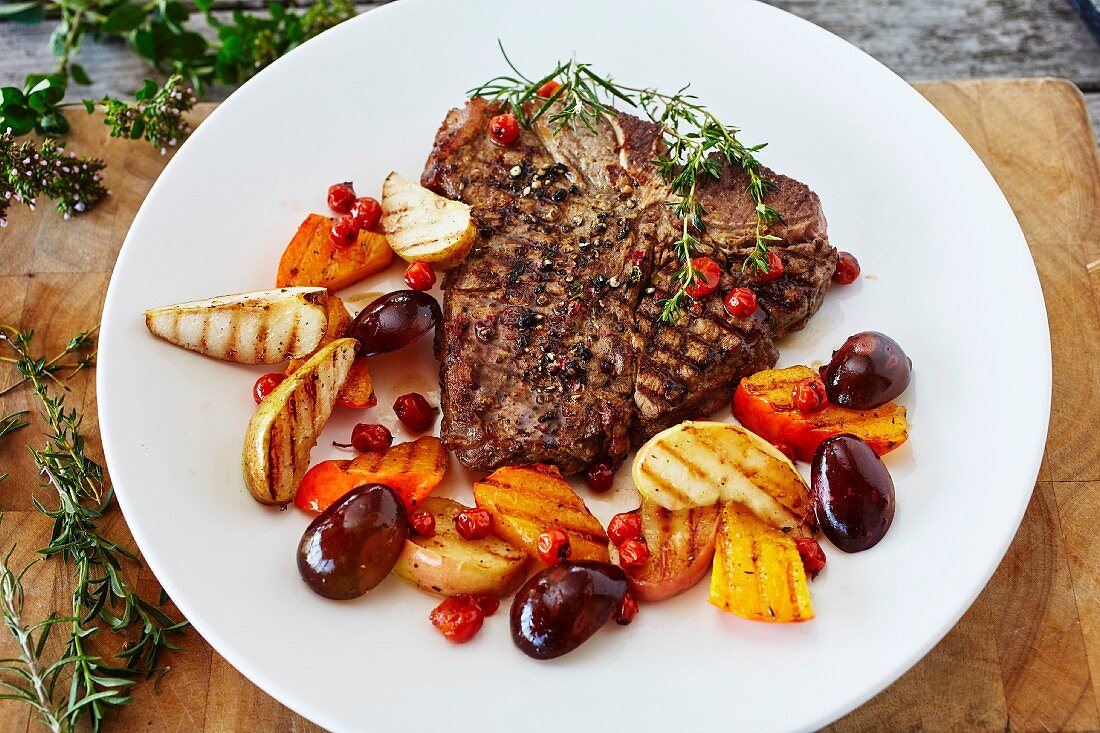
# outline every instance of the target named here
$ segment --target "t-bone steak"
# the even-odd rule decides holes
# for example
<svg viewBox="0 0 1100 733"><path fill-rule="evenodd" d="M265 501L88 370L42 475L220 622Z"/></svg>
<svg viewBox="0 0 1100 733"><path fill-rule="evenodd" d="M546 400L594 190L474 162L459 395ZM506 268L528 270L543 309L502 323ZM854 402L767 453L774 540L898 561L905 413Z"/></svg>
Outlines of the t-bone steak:
<svg viewBox="0 0 1100 733"><path fill-rule="evenodd" d="M674 290L679 260L673 246L683 227L670 206L673 197L652 163L664 150L660 126L624 113L602 120L594 130L565 128L556 133L543 117L508 147L491 142L486 133L490 118L503 110L480 98L446 115L422 176L423 186L471 205L479 237L466 260L445 276L442 326L436 340L441 366L442 439L466 467L479 470L535 462L554 464L568 475L598 461L618 465L628 450L663 428L726 406L740 378L774 365L779 354L773 340L803 327L820 306L838 259L826 236L826 222L817 196L805 184L764 169L774 186L766 198L784 220L768 230L782 239L769 245L783 259L783 276L760 283L741 266L755 242L755 211L744 171L723 165L721 179L706 179L699 191L707 227L696 255L716 259L723 272L718 290L689 304L672 324L660 323L661 300ZM731 317L724 309L723 296L738 285L752 288L761 308L750 317Z"/></svg>

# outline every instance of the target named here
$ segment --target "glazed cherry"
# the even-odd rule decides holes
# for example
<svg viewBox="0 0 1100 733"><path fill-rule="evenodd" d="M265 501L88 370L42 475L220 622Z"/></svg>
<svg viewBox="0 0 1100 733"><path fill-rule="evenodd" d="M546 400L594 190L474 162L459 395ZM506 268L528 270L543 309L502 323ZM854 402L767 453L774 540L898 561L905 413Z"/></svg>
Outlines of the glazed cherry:
<svg viewBox="0 0 1100 733"><path fill-rule="evenodd" d="M358 356L372 356L396 350L414 342L442 321L441 309L436 299L427 293L411 290L400 290L380 296L357 315L347 335L357 339L361 346Z"/></svg>
<svg viewBox="0 0 1100 733"><path fill-rule="evenodd" d="M784 266L782 261L778 254L773 251L769 251L766 256L768 267L768 273L759 272L756 279L760 282L768 282L776 280L784 274Z"/></svg>
<svg viewBox="0 0 1100 733"><path fill-rule="evenodd" d="M856 280L860 274L861 270L858 260L851 253L842 251L839 254L837 266L832 278L832 282L839 284L850 284Z"/></svg>
<svg viewBox="0 0 1100 733"><path fill-rule="evenodd" d="M708 257L699 257L692 260L692 266L697 271L698 277L692 284L685 288L686 293L693 298L702 298L717 289L721 275L721 270L717 262Z"/></svg>
<svg viewBox="0 0 1100 733"><path fill-rule="evenodd" d="M281 373L269 373L263 375L255 382L253 390L254 401L258 404L280 384L286 379L286 375Z"/></svg>
<svg viewBox="0 0 1100 733"><path fill-rule="evenodd" d="M813 578L826 566L826 557L820 545L815 538L797 538L795 543L804 565L805 572Z"/></svg>
<svg viewBox="0 0 1100 733"><path fill-rule="evenodd" d="M503 146L508 145L515 141L518 137L520 132L518 123L514 115L508 113L494 116L490 121L489 126L489 137L492 142Z"/></svg>
<svg viewBox="0 0 1100 733"><path fill-rule="evenodd" d="M804 413L817 412L825 407L828 402L824 381L818 376L803 379L796 383L792 390L792 400L796 409Z"/></svg>
<svg viewBox="0 0 1100 733"><path fill-rule="evenodd" d="M815 514L824 534L841 551L852 553L871 548L883 538L891 525L895 512L895 493L892 479L884 463L864 441L853 435L844 434L827 438L817 447L811 462L811 495L814 501Z"/></svg>
<svg viewBox="0 0 1100 733"><path fill-rule="evenodd" d="M465 509L458 514L455 519L455 526L460 536L467 540L477 540L482 539L489 535L492 522L491 514L486 510L479 508Z"/></svg>
<svg viewBox="0 0 1100 733"><path fill-rule="evenodd" d="M482 627L485 615L479 606L468 598L460 596L446 599L431 611L429 618L431 622L443 635L448 641L458 644L467 642L475 636Z"/></svg>
<svg viewBox="0 0 1100 733"><path fill-rule="evenodd" d="M638 538L627 540L618 546L619 554L620 566L626 569L636 569L642 566L650 558L650 552L644 539Z"/></svg>
<svg viewBox="0 0 1100 733"><path fill-rule="evenodd" d="M609 538L615 546L620 546L627 541L640 538L642 534L642 521L639 512L627 512L614 515L608 525L607 532Z"/></svg>
<svg viewBox="0 0 1100 733"><path fill-rule="evenodd" d="M417 535L424 537L432 537L435 532L435 528L436 524L435 517L431 512L423 511L413 513L409 517L409 521L410 529Z"/></svg>
<svg viewBox="0 0 1100 733"><path fill-rule="evenodd" d="M845 407L861 410L874 409L888 402L904 392L910 383L912 364L902 347L893 339L883 333L868 331L850 336L839 349L835 351L831 360L822 373L830 402Z"/></svg>
<svg viewBox="0 0 1100 733"><path fill-rule="evenodd" d="M353 246L357 242L360 229L355 219L349 215L344 215L337 219L330 227L330 238L333 244L337 247L348 247Z"/></svg>
<svg viewBox="0 0 1100 733"><path fill-rule="evenodd" d="M751 315L758 309L758 303L754 292L748 288L742 287L738 287L730 291L727 295L724 301L726 311L733 317L746 317Z"/></svg>
<svg viewBox="0 0 1100 733"><path fill-rule="evenodd" d="M352 431L350 444L334 443L336 447L352 447L361 453L374 452L383 452L392 445L393 436L385 426L378 424L369 424L361 423L355 425Z"/></svg>
<svg viewBox="0 0 1100 733"><path fill-rule="evenodd" d="M361 230L373 230L378 224L382 215L382 210L380 204L376 199L369 197L363 197L356 199L350 210L350 215L356 220Z"/></svg>
<svg viewBox="0 0 1100 733"><path fill-rule="evenodd" d="M331 185L328 190L327 197L328 205L333 212L341 214L347 214L351 209L356 200L356 196L351 182L344 182Z"/></svg>
<svg viewBox="0 0 1100 733"><path fill-rule="evenodd" d="M561 656L578 647L609 621L618 611L629 588L629 581L622 569L606 563L590 561L560 563L546 568L529 579L516 594L510 610L510 627L514 644L529 657L542 660Z"/></svg>
<svg viewBox="0 0 1100 733"><path fill-rule="evenodd" d="M537 555L545 564L552 565L570 559L572 552L568 535L562 530L558 528L552 528L540 534L537 539L536 546Z"/></svg>
<svg viewBox="0 0 1100 733"><path fill-rule="evenodd" d="M398 397L393 406L393 410L402 423L411 430L422 431L430 427L434 420L434 410L422 395L418 393L410 393Z"/></svg>
<svg viewBox="0 0 1100 733"><path fill-rule="evenodd" d="M560 90L562 86L561 84L554 80L549 80L542 85L536 92L537 96L544 98L550 98Z"/></svg>
<svg viewBox="0 0 1100 733"><path fill-rule="evenodd" d="M428 263L421 261L415 261L408 266L404 273L404 279L409 288L416 291L425 291L430 289L436 283L436 276L432 266Z"/></svg>
<svg viewBox="0 0 1100 733"><path fill-rule="evenodd" d="M627 591L615 615L615 622L619 625L625 626L630 624L638 612L638 603L631 593Z"/></svg>
<svg viewBox="0 0 1100 733"><path fill-rule="evenodd" d="M598 463L589 466L585 473L585 478L587 486L593 491L599 493L608 491L613 486L615 472L607 463Z"/></svg>

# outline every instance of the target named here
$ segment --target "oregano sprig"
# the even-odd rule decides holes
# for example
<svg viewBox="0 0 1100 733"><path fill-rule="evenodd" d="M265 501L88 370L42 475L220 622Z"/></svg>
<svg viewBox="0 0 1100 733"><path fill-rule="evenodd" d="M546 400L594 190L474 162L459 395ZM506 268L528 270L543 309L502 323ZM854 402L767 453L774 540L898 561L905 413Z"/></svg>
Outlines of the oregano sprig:
<svg viewBox="0 0 1100 733"><path fill-rule="evenodd" d="M643 111L649 119L661 125L668 154L653 162L674 196L673 209L682 222L681 237L673 244L682 265L675 275L678 289L662 301L662 321L673 322L689 296L688 289L701 276L691 262L699 241L696 235L706 231L706 212L697 194L703 178L720 178L721 168L714 156L744 171L750 179L746 189L755 204L755 246L741 266L762 275L770 271L767 258L768 243L779 238L769 233L769 227L781 221L779 213L764 200L773 185L762 175L760 164L755 155L764 145L747 147L738 140L739 128L724 124L684 87L671 95L650 87L633 87L616 82L612 76L596 74L591 65L573 60L558 63L547 75L534 80L520 72L499 43L502 55L513 74L500 75L468 91L468 97L484 97L508 107L521 124L528 125L545 116L555 133L580 126L592 131L600 118L616 116L616 101ZM539 98L538 91L551 79L561 85L546 99Z"/></svg>

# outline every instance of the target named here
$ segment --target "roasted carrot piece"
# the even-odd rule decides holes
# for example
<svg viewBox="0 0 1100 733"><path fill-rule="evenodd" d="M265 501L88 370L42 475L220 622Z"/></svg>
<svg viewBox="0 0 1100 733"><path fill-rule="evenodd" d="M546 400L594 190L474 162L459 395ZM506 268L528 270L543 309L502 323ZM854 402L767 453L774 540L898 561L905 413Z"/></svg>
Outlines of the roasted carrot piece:
<svg viewBox="0 0 1100 733"><path fill-rule="evenodd" d="M401 497L409 511L414 511L427 496L439 486L447 469L449 455L437 437L425 436L414 441L397 444L380 453L365 453L352 460L332 460L323 462L310 469L300 484L295 500L296 506L309 511L320 512L349 491L364 484L379 483L389 486Z"/></svg>
<svg viewBox="0 0 1100 733"><path fill-rule="evenodd" d="M762 371L742 380L734 393L733 413L743 426L773 444L790 446L799 460L810 461L818 445L828 437L844 433L856 435L865 441L879 456L899 447L908 438L905 408L892 402L875 409L862 411L829 405L816 412L801 412L793 405L792 390L799 381L817 374L808 366L794 366L783 369Z"/></svg>
<svg viewBox="0 0 1100 733"><path fill-rule="evenodd" d="M329 231L334 219L319 214L310 214L305 219L283 253L277 270L276 287L308 284L338 290L349 286L388 267L394 255L383 234L367 231L361 231L355 246L339 247L330 240Z"/></svg>

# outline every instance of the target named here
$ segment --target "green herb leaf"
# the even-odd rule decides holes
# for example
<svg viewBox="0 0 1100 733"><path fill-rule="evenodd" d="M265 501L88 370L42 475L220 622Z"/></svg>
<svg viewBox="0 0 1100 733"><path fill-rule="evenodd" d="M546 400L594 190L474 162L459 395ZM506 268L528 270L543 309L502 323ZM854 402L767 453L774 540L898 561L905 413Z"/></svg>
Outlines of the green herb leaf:
<svg viewBox="0 0 1100 733"><path fill-rule="evenodd" d="M127 0L125 0L111 11L99 26L101 32L107 34L123 34L136 30L146 19L147 13L142 7Z"/></svg>
<svg viewBox="0 0 1100 733"><path fill-rule="evenodd" d="M73 63L68 66L70 75L74 82L81 85L90 85L92 81L82 66L76 63Z"/></svg>

